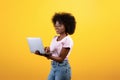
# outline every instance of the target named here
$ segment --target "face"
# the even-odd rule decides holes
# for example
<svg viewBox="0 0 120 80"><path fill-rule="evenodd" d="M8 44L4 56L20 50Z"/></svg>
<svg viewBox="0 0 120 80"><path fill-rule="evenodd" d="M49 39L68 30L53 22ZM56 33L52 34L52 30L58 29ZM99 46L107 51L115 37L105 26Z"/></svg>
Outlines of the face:
<svg viewBox="0 0 120 80"><path fill-rule="evenodd" d="M57 34L64 34L65 32L65 28L63 24L60 24L57 20L54 26Z"/></svg>

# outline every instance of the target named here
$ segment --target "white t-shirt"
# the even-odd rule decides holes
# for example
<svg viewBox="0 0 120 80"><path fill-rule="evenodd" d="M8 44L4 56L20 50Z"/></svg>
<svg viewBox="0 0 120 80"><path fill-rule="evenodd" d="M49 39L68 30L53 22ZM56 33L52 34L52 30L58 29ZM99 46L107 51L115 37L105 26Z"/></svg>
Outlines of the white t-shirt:
<svg viewBox="0 0 120 80"><path fill-rule="evenodd" d="M68 60L68 57L72 49L73 43L73 42L72 38L68 35L67 36L62 39L63 40L57 41L58 36L55 36L51 42L50 47L50 51L52 54L52 56L54 56L58 57L60 54L61 50L63 47L66 48L70 48L70 50L68 54L65 59L66 60Z"/></svg>

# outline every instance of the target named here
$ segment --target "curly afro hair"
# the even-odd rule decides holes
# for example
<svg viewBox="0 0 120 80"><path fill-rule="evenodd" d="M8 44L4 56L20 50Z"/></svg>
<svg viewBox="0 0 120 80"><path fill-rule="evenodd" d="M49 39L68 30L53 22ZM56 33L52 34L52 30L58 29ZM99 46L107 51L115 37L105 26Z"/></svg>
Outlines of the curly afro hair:
<svg viewBox="0 0 120 80"><path fill-rule="evenodd" d="M71 35L74 33L76 25L76 22L74 16L73 17L70 13L66 13L62 12L64 13L55 13L52 19L53 24L55 25L56 21L60 22L59 23L64 25L65 27L66 33L70 34Z"/></svg>

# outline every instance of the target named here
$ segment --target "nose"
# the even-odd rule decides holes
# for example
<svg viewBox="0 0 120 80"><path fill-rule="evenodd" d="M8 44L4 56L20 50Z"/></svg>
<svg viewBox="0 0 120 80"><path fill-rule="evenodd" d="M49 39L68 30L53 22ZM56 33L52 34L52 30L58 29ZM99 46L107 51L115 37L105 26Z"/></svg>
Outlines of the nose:
<svg viewBox="0 0 120 80"><path fill-rule="evenodd" d="M56 27L55 25L55 29L58 29L57 25Z"/></svg>

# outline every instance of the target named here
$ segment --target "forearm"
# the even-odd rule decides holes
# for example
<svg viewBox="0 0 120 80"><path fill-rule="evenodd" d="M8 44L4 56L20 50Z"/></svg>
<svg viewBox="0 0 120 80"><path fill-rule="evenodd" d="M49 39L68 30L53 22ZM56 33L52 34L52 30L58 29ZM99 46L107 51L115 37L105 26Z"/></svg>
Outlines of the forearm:
<svg viewBox="0 0 120 80"><path fill-rule="evenodd" d="M60 57L50 56L48 58L57 62L62 62L64 59Z"/></svg>
<svg viewBox="0 0 120 80"><path fill-rule="evenodd" d="M54 56L52 56L52 55L47 57L47 58L58 62L62 62L66 57L70 49L68 48L62 48L60 55L58 57Z"/></svg>

